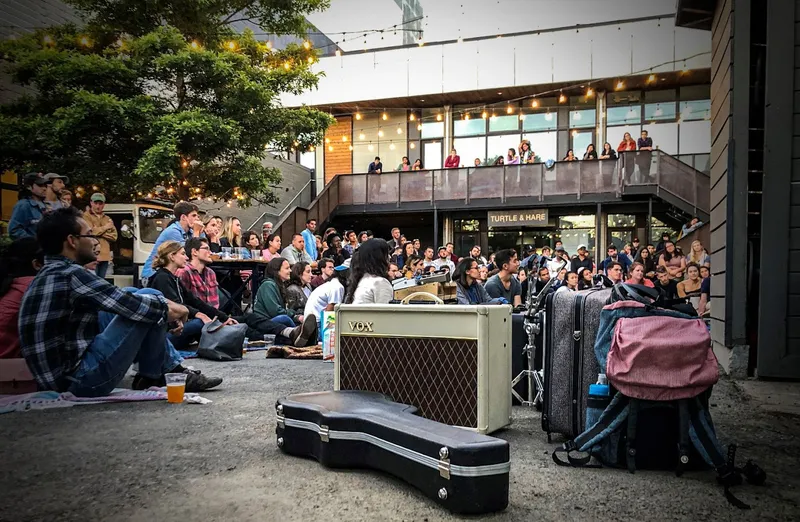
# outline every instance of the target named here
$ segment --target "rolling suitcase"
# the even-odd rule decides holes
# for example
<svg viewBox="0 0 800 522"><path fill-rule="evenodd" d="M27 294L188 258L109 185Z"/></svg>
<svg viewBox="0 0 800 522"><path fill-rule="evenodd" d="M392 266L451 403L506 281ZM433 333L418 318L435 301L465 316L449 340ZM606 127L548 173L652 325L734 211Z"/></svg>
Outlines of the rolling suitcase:
<svg viewBox="0 0 800 522"><path fill-rule="evenodd" d="M291 455L313 457L325 466L335 468L370 468L388 473L407 482L450 511L461 514L480 514L502 510L508 505L510 458L508 445L506 441L440 423L417 416L415 407L393 402L386 396L378 393L357 391L331 391L290 395L277 401L277 444L282 451Z"/></svg>
<svg viewBox="0 0 800 522"><path fill-rule="evenodd" d="M542 426L550 441L552 432L562 434L571 439L585 431L585 417L589 385L596 383L600 369L594 351L594 345L599 325L601 311L611 297L611 289L593 289L576 292L560 292L549 295L545 304L544 397L542 416Z"/></svg>

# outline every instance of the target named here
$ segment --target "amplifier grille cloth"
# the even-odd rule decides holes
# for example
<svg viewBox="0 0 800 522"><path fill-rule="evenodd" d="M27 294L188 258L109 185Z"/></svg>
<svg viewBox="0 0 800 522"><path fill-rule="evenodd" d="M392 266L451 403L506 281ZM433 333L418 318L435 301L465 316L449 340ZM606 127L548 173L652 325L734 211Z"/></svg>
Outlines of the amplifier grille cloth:
<svg viewBox="0 0 800 522"><path fill-rule="evenodd" d="M444 424L467 427L477 427L477 369L478 365L477 340L356 336L342 335L337 355L340 359L339 389L379 392L387 395L397 402L416 406L421 416Z"/></svg>

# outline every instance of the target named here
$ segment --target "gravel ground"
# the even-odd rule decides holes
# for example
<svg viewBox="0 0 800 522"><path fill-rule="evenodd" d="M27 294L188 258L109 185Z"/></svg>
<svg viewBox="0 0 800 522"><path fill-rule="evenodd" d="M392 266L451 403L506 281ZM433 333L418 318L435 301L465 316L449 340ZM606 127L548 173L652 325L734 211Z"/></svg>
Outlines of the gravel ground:
<svg viewBox="0 0 800 522"><path fill-rule="evenodd" d="M204 372L226 378L221 388L205 395L214 401L211 405L170 405L162 402L76 406L71 408L0 415L0 521L167 521L450 520L455 518L402 482L373 471L324 470L316 461L285 456L275 447L275 399L291 393L332 389L332 365L318 361L265 360L262 353L249 353L244 361L235 363L192 362ZM756 399L749 399L735 382L721 381L715 391L712 411L722 440L738 442L740 458L753 458L769 473L766 487L745 486L734 489L738 496L755 507L746 513L728 505L710 473L691 473L679 479L670 473L561 468L554 465L536 412L515 406L513 427L496 435L510 441L512 452L510 504L504 512L484 517L490 520L785 520L800 518L800 417L764 411Z"/></svg>

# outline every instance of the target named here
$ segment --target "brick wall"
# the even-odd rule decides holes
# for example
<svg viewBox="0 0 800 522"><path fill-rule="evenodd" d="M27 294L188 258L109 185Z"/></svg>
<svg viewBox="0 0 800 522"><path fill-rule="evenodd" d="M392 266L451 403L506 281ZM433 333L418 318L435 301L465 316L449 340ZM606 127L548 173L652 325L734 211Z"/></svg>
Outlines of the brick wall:
<svg viewBox="0 0 800 522"><path fill-rule="evenodd" d="M325 184L329 183L334 176L338 174L347 174L352 173L352 152L349 148L352 143L352 130L353 124L351 116L337 118L337 122L327 129L324 147L324 164ZM341 141L344 136L347 141ZM331 143L327 143L329 139Z"/></svg>

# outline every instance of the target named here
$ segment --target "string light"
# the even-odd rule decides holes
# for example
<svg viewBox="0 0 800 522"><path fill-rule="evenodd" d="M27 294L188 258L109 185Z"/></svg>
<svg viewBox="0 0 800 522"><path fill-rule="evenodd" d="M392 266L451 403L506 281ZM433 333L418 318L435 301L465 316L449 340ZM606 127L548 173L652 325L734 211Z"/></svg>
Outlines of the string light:
<svg viewBox="0 0 800 522"><path fill-rule="evenodd" d="M548 109L548 111L545 115L545 119L548 121L550 121L553 119L553 115Z"/></svg>
<svg viewBox="0 0 800 522"><path fill-rule="evenodd" d="M464 120L469 121L470 119L470 115L469 113L465 113L463 117Z"/></svg>
<svg viewBox="0 0 800 522"><path fill-rule="evenodd" d="M266 44L267 49L270 51L272 50L273 46L271 41L267 41Z"/></svg>
<svg viewBox="0 0 800 522"><path fill-rule="evenodd" d="M368 150L371 151L375 150L374 149L374 146L370 143L368 146Z"/></svg>
<svg viewBox="0 0 800 522"><path fill-rule="evenodd" d="M575 137L577 137L579 133L578 132L577 130L573 130L572 132L572 136Z"/></svg>
<svg viewBox="0 0 800 522"><path fill-rule="evenodd" d="M284 63L284 69L288 71L289 69L290 71L291 65L288 61Z"/></svg>
<svg viewBox="0 0 800 522"><path fill-rule="evenodd" d="M340 50L338 48L335 52L335 56L340 57L341 57L342 54Z"/></svg>
<svg viewBox="0 0 800 522"><path fill-rule="evenodd" d="M417 126L417 130L420 131L421 131L423 127L422 124L418 124Z"/></svg>
<svg viewBox="0 0 800 522"><path fill-rule="evenodd" d="M412 112L409 117L409 121L415 121L416 117L414 113Z"/></svg>
<svg viewBox="0 0 800 522"><path fill-rule="evenodd" d="M331 144L330 146L329 144L328 149L329 152L333 152L334 150L334 148Z"/></svg>
<svg viewBox="0 0 800 522"><path fill-rule="evenodd" d="M647 80L648 83L652 83L656 81L656 75L654 74L650 74Z"/></svg>
<svg viewBox="0 0 800 522"><path fill-rule="evenodd" d="M183 180L182 183L183 186L188 186L188 182L187 180Z"/></svg>
<svg viewBox="0 0 800 522"><path fill-rule="evenodd" d="M382 119L385 121L388 120L388 116L386 112L385 111L382 115Z"/></svg>
<svg viewBox="0 0 800 522"><path fill-rule="evenodd" d="M624 82L620 80L621 81L618 81L614 89L618 91L623 89L625 85L624 86Z"/></svg>
<svg viewBox="0 0 800 522"><path fill-rule="evenodd" d="M438 121L442 121L443 117L442 118L442 114L437 114L436 119Z"/></svg>
<svg viewBox="0 0 800 522"><path fill-rule="evenodd" d="M309 50L311 48L311 44L307 39L305 42L304 40L303 47L307 50Z"/></svg>
<svg viewBox="0 0 800 522"><path fill-rule="evenodd" d="M378 137L382 137L381 138L384 136L384 132L381 130L379 130L378 133Z"/></svg>
<svg viewBox="0 0 800 522"><path fill-rule="evenodd" d="M410 149L415 149L415 144L416 143L412 142L408 144Z"/></svg>
<svg viewBox="0 0 800 522"><path fill-rule="evenodd" d="M236 42L234 41L228 41L226 45L228 49L232 51L235 50L236 50L237 46Z"/></svg>
<svg viewBox="0 0 800 522"><path fill-rule="evenodd" d="M487 111L484 110L481 115L482 119L486 119L488 115Z"/></svg>
<svg viewBox="0 0 800 522"><path fill-rule="evenodd" d="M309 148L309 152L314 152L315 150L315 148L312 144Z"/></svg>
<svg viewBox="0 0 800 522"><path fill-rule="evenodd" d="M531 103L531 107L534 108L535 108L539 107L539 101L536 99L534 99Z"/></svg>
<svg viewBox="0 0 800 522"><path fill-rule="evenodd" d="M315 63L314 62L314 58L311 56L309 56L307 60L309 64Z"/></svg>
<svg viewBox="0 0 800 522"><path fill-rule="evenodd" d="M424 41L422 37L423 36L420 36L417 43L418 45L418 46L422 47L424 45Z"/></svg>
<svg viewBox="0 0 800 522"><path fill-rule="evenodd" d="M93 185L92 188L93 191L98 191L99 189L99 187L97 185Z"/></svg>
<svg viewBox="0 0 800 522"><path fill-rule="evenodd" d="M566 94L565 96L562 92L559 97L559 103L564 104L562 103L566 103L567 99Z"/></svg>
<svg viewBox="0 0 800 522"><path fill-rule="evenodd" d="M330 138L325 138L325 142L326 144L330 144L331 142Z"/></svg>
<svg viewBox="0 0 800 522"><path fill-rule="evenodd" d="M497 118L496 114L492 113L491 118L490 116L490 120L496 120Z"/></svg>
<svg viewBox="0 0 800 522"><path fill-rule="evenodd" d="M392 150L396 150L394 149L396 148L394 143L391 143L389 147L391 151Z"/></svg>
<svg viewBox="0 0 800 522"><path fill-rule="evenodd" d="M356 120L361 120L362 118L362 116L358 111L355 115Z"/></svg>
<svg viewBox="0 0 800 522"><path fill-rule="evenodd" d="M507 108L507 114L513 114L514 110L512 106L510 105L508 105Z"/></svg>
<svg viewBox="0 0 800 522"><path fill-rule="evenodd" d="M364 140L365 138L365 134L360 132L359 137L360 140Z"/></svg>
<svg viewBox="0 0 800 522"><path fill-rule="evenodd" d="M353 151L354 147L351 145L348 146L349 151Z"/></svg>
<svg viewBox="0 0 800 522"><path fill-rule="evenodd" d="M590 87L589 87L586 92L586 97L588 98L593 96L594 94L594 90Z"/></svg>
<svg viewBox="0 0 800 522"><path fill-rule="evenodd" d="M88 36L81 36L78 41L80 45L85 46L83 47L88 47L91 45L91 41Z"/></svg>
<svg viewBox="0 0 800 522"><path fill-rule="evenodd" d="M527 116L523 113L520 113L519 115L519 119L520 121L524 121L526 117Z"/></svg>
<svg viewBox="0 0 800 522"><path fill-rule="evenodd" d="M181 165L183 168L187 168L189 166L189 162L188 161L184 159L181 163Z"/></svg>
<svg viewBox="0 0 800 522"><path fill-rule="evenodd" d="M50 35L45 35L42 40L44 45L50 46L55 44L55 42L54 38Z"/></svg>
<svg viewBox="0 0 800 522"><path fill-rule="evenodd" d="M397 129L397 134L400 135L402 134L402 130L399 126Z"/></svg>
<svg viewBox="0 0 800 522"><path fill-rule="evenodd" d="M200 47L200 43L196 40L194 40L190 43L190 47L194 50L199 50L201 46Z"/></svg>
<svg viewBox="0 0 800 522"><path fill-rule="evenodd" d="M343 135L342 138L342 142L347 142L348 140L347 136Z"/></svg>

